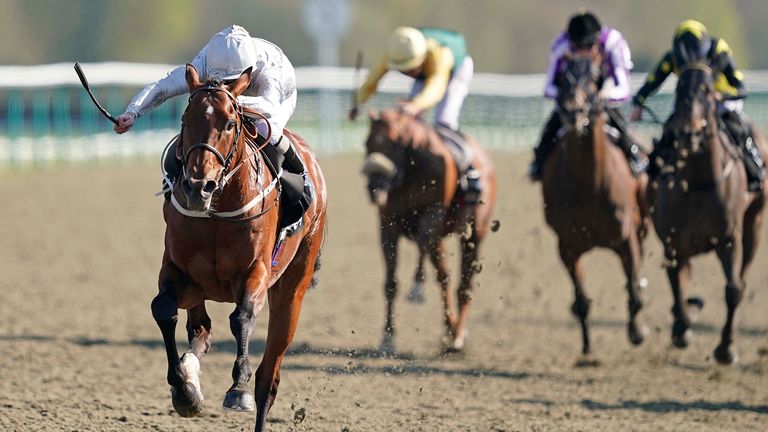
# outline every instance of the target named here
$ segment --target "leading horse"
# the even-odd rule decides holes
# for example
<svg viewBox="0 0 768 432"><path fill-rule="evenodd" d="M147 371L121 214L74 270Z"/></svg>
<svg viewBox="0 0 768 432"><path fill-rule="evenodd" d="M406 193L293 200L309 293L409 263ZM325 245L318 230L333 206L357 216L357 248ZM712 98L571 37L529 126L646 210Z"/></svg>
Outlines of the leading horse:
<svg viewBox="0 0 768 432"><path fill-rule="evenodd" d="M239 411L257 411L255 431L264 431L267 414L275 399L280 381L280 365L296 330L303 297L312 281L324 234L327 201L325 182L319 167L307 144L300 136L286 131L304 162L316 190L316 198L304 216L304 230L286 239L278 254L273 255L280 214L284 211L278 180L267 168L268 161L247 134L243 113L236 97L251 83L251 68L228 86L215 82L202 83L194 67L187 64L186 77L190 92L189 104L182 118L182 132L176 153L184 169L170 200L164 204L163 212L166 225L165 246L159 278L159 292L152 302L152 313L162 333L168 361L167 381L171 386L173 406L179 414L186 417L197 415L203 410L203 397L198 377L201 359L211 346L211 321L205 310L206 300L235 303L235 310L230 316L230 328L237 342L237 355L232 372L233 382L224 399L224 408ZM253 372L248 356L249 342L257 315L268 301L269 319L265 349L261 363L255 373L255 394L249 387ZM176 347L175 332L179 308L188 310L187 329L189 348L180 358Z"/></svg>
<svg viewBox="0 0 768 432"><path fill-rule="evenodd" d="M466 136L466 145L470 146L475 156L473 163L480 173L483 189L476 203L468 204L457 191L460 179L457 166L452 155L435 129L409 115L392 110L385 110L378 114L370 113L371 127L366 143L366 159L363 170L368 178L368 187L371 200L378 206L380 223L380 242L386 266L385 292L387 303L386 321L381 348L383 352L394 353L394 302L397 291L396 271L398 241L402 237L415 241L419 249L419 258L415 281L419 285L424 279L423 261L427 255L436 269L444 303L445 347L448 351L463 350L474 275L481 269L478 259L480 244L489 230L496 197L496 179L493 165L489 156L472 137ZM452 233L461 233L461 273L458 291L458 311L451 290L443 238Z"/></svg>
<svg viewBox="0 0 768 432"><path fill-rule="evenodd" d="M715 72L707 64L694 64L681 71L676 89L674 111L663 128L673 139L674 164L663 169L660 177L649 184L649 194L655 229L663 244L667 271L674 299L673 311L672 342L675 347L683 348L688 346L692 334L689 301L685 301L685 289L690 270L690 260L693 256L715 250L726 277L725 298L727 309L727 316L719 344L714 351L714 357L720 364L730 364L736 361L738 355L733 347L733 326L735 311L744 293L744 276L755 255L766 199L765 192L748 193L746 171L735 146L720 125L713 81ZM755 129L753 140L765 159L766 153L763 139Z"/></svg>
<svg viewBox="0 0 768 432"><path fill-rule="evenodd" d="M644 177L633 178L625 158L606 133L607 115L599 95L600 59L597 53L595 57L581 56L569 58L565 68L558 78L559 90L555 108L564 125L557 147L544 164L542 174L542 187L546 220L558 236L560 257L572 280L575 291L575 299L571 309L581 324L583 337L582 352L585 356L591 353L588 319L591 302L584 290L581 255L596 247L609 248L619 255L627 279L626 287L629 298L628 336L631 343L637 345L643 342L648 329L638 323L637 316L642 307L639 267L642 259L641 243L647 231L643 203Z"/></svg>

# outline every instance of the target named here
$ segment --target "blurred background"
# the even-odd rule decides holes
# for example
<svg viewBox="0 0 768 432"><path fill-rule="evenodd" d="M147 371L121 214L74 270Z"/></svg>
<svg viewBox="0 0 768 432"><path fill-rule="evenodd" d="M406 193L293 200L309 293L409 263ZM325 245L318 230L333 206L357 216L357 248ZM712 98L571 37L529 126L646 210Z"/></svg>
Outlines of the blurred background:
<svg viewBox="0 0 768 432"><path fill-rule="evenodd" d="M757 0L596 1L448 0L263 0L259 1L143 0L1 0L0 10L0 85L0 166L26 166L73 160L155 155L174 133L187 98L170 101L140 120L134 133L119 137L109 133L110 124L100 117L81 88L71 67L76 60L82 63L98 97L113 115L121 113L128 100L145 84L163 76L172 66L190 61L213 34L231 23L243 25L254 35L279 44L296 67L300 94L297 112L288 126L306 136L322 152L360 151L366 130L365 120L352 124L344 120L354 86L360 82L381 52L387 34L397 25L440 26L464 32L475 64L476 77L462 115L462 127L493 149L515 151L531 148L552 105L541 97L549 46L578 6L592 9L605 24L619 29L629 41L634 63L633 92L670 44L674 27L683 19L693 18L702 21L713 35L725 38L731 46L738 66L747 71L748 98L747 111L760 125L768 123L768 75L760 71L768 69L768 25L768 2ZM389 74L371 107L383 109L408 90L408 79L398 74ZM668 112L673 78L649 104L663 117ZM655 124L635 124L637 131L647 142L659 131ZM358 51L363 52L363 71L356 75L354 67Z"/></svg>

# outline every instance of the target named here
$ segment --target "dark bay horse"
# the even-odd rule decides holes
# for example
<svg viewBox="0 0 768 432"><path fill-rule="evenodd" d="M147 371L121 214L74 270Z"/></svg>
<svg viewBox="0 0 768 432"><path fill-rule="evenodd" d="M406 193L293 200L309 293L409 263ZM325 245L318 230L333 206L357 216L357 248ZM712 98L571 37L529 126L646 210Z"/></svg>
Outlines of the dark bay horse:
<svg viewBox="0 0 768 432"><path fill-rule="evenodd" d="M565 126L556 148L543 165L542 187L546 220L558 236L560 257L568 271L575 289L575 300L571 309L581 324L583 339L582 354L587 355L591 353L588 319L591 302L584 290L581 255L596 247L609 248L619 255L627 279L626 288L629 296L628 307L629 311L628 332L629 340L636 345L642 344L648 328L639 324L637 316L643 305L640 294L641 284L639 272L642 256L641 243L647 231L646 219L643 208L644 177L637 179L633 178L627 161L617 146L611 143L605 130L607 118L599 93L598 82L600 78L599 57L571 57L559 79L559 89L556 108Z"/></svg>
<svg viewBox="0 0 768 432"><path fill-rule="evenodd" d="M240 411L257 411L256 431L264 430L267 414L275 399L280 379L280 365L296 330L303 297L311 283L323 239L326 220L326 193L325 182L319 167L307 144L300 136L286 131L303 160L316 189L316 198L305 215L304 231L286 239L279 256L272 257L278 229L278 219L283 207L279 195L280 189L254 142L247 137L241 108L236 99L252 81L250 68L231 84L201 83L195 68L187 64L186 77L190 92L189 104L182 118L182 134L176 151L184 169L170 201L165 203L163 212L166 223L165 248L159 278L159 293L152 302L153 315L163 335L168 363L167 381L171 386L172 401L177 412L184 417L198 415L203 409L203 398L198 377L201 359L211 346L211 321L205 310L205 300L235 303L235 310L230 316L230 328L237 342L237 355L232 372L233 382L224 399L224 408ZM269 319L265 350L261 363L255 373L255 397L249 386L253 371L247 354L256 316L268 301ZM177 352L175 334L179 308L188 310L187 327L189 348L180 358Z"/></svg>
<svg viewBox="0 0 768 432"><path fill-rule="evenodd" d="M413 241L418 245L420 257L415 281L420 283L424 279L423 259L428 256L436 269L445 310L445 348L450 351L461 350L465 343L467 319L473 285L473 276L481 270L478 260L479 247L490 226L491 214L495 204L496 182L494 168L490 157L473 138L467 136L466 142L475 153L474 166L480 171L483 190L478 204L465 205L457 192L459 173L453 157L434 128L411 116L392 110L385 110L378 114L371 113L371 128L366 144L367 157L363 170L367 176L370 196L379 209L381 245L386 266L385 294L387 302L386 321L381 348L384 352L394 352L394 302L397 291L396 271L398 242L401 236ZM451 290L443 239L451 233L461 233L461 274L458 289L458 310Z"/></svg>
<svg viewBox="0 0 768 432"><path fill-rule="evenodd" d="M736 361L738 355L732 345L734 315L745 289L744 276L756 252L766 197L764 192L748 193L745 168L729 138L719 126L716 96L713 83L713 72L708 65L698 64L681 71L677 86L674 112L665 124L665 130L673 138L676 163L649 185L649 198L655 229L664 247L666 265L674 299L672 337L673 345L682 349L689 344L692 333L690 329L691 322L685 292L692 256L715 250L726 277L725 297L727 308L727 318L722 331L721 341L714 351L714 357L720 364L730 364ZM765 143L756 131L752 139L765 158Z"/></svg>

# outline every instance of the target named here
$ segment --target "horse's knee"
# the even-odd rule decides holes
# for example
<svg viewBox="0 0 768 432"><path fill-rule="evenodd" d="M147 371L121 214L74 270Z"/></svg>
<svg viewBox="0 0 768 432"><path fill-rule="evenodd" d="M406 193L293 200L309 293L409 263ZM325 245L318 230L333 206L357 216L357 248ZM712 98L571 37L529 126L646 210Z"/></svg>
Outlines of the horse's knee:
<svg viewBox="0 0 768 432"><path fill-rule="evenodd" d="M585 319L588 315L590 310L591 301L585 296L577 296L572 305L571 310L574 315L581 319Z"/></svg>
<svg viewBox="0 0 768 432"><path fill-rule="evenodd" d="M727 284L725 291L725 297L726 305L730 308L736 307L740 302L743 296L743 289L735 284Z"/></svg>
<svg viewBox="0 0 768 432"><path fill-rule="evenodd" d="M391 300L395 298L397 290L397 282L393 277L392 279L388 279L385 284L385 292L387 299Z"/></svg>
<svg viewBox="0 0 768 432"><path fill-rule="evenodd" d="M244 306L238 306L235 311L231 313L229 317L230 323L230 328L233 334L237 335L243 328L248 328L253 320L254 314L251 306L248 305Z"/></svg>
<svg viewBox="0 0 768 432"><path fill-rule="evenodd" d="M178 320L178 306L177 301L174 295L167 291L165 291L158 294L151 302L152 315L156 322L166 321L170 320L174 322Z"/></svg>

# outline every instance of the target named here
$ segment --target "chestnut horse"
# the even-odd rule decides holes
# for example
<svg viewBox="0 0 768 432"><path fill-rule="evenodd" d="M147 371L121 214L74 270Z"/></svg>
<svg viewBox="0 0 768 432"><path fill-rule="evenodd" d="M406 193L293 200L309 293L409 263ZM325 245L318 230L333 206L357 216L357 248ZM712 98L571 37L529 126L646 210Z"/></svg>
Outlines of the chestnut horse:
<svg viewBox="0 0 768 432"><path fill-rule="evenodd" d="M223 407L239 411L257 411L255 431L264 431L267 414L275 399L280 379L280 365L296 330L303 297L311 283L323 240L326 220L326 195L325 182L319 167L306 142L296 134L285 132L295 144L316 189L316 198L304 216L304 230L286 239L280 254L273 259L272 254L278 232L278 219L283 210L279 184L267 168L267 162L251 139L247 138L242 111L236 99L251 83L250 68L229 86L213 82L201 83L194 67L187 64L186 77L190 92L189 104L182 118L182 134L176 151L183 166L182 174L170 200L165 203L163 210L166 225L165 246L159 278L159 293L152 302L153 315L162 333L168 361L167 381L170 385L174 409L184 417L198 415L203 409L203 398L198 377L201 359L211 346L211 321L205 310L205 300L235 303L235 310L230 316L230 328L237 342L237 354L232 373L234 382L226 393ZM249 386L253 371L248 358L248 348L256 317L268 300L269 319L265 349L261 363L255 373L255 397ZM180 358L176 348L175 331L179 308L188 310L187 327L189 348Z"/></svg>
<svg viewBox="0 0 768 432"><path fill-rule="evenodd" d="M737 151L726 134L719 126L713 72L708 65L696 64L680 72L676 90L675 109L665 125L665 130L673 140L676 163L662 171L662 176L649 184L649 196L652 202L651 211L656 231L663 244L668 275L674 299L672 337L673 345L682 349L689 344L692 333L690 328L691 322L685 292L692 257L713 250L717 253L726 277L725 297L727 308L727 317L719 344L714 351L714 357L720 364L731 364L737 360L736 350L732 347L734 313L745 291L744 276L750 263L755 256L766 198L765 192L748 193L746 172ZM765 158L765 143L756 131L752 139Z"/></svg>
<svg viewBox="0 0 768 432"><path fill-rule="evenodd" d="M555 108L565 127L555 149L543 166L542 187L546 220L558 236L560 257L572 280L575 291L575 299L571 309L580 322L583 337L582 352L585 356L591 353L588 319L591 301L585 293L581 256L595 247L609 248L619 255L627 279L626 286L629 297L628 337L631 343L637 345L642 344L648 328L639 324L637 316L642 307L639 267L642 259L641 243L647 231L642 196L644 177L633 178L628 163L619 148L611 142L606 130L607 115L599 95L600 60L599 55L595 57L569 57L565 70L558 78L559 90Z"/></svg>
<svg viewBox="0 0 768 432"><path fill-rule="evenodd" d="M459 172L451 154L434 128L409 115L392 110L386 110L378 114L371 113L371 128L366 144L367 157L363 171L367 175L370 198L379 208L381 245L386 266L385 294L387 303L385 324L381 350L386 353L394 353L394 302L397 291L396 271L398 242L401 236L413 241L418 245L420 257L415 282L420 283L424 278L422 262L427 255L437 271L437 278L442 291L446 335L444 341L447 351L461 350L465 343L467 319L473 285L473 276L482 269L478 261L479 247L489 228L496 195L496 179L493 165L489 156L472 137L466 136L466 142L475 154L474 165L480 172L483 189L478 204L466 206L458 193ZM443 239L451 233L461 233L461 274L458 289L458 310L451 290Z"/></svg>

